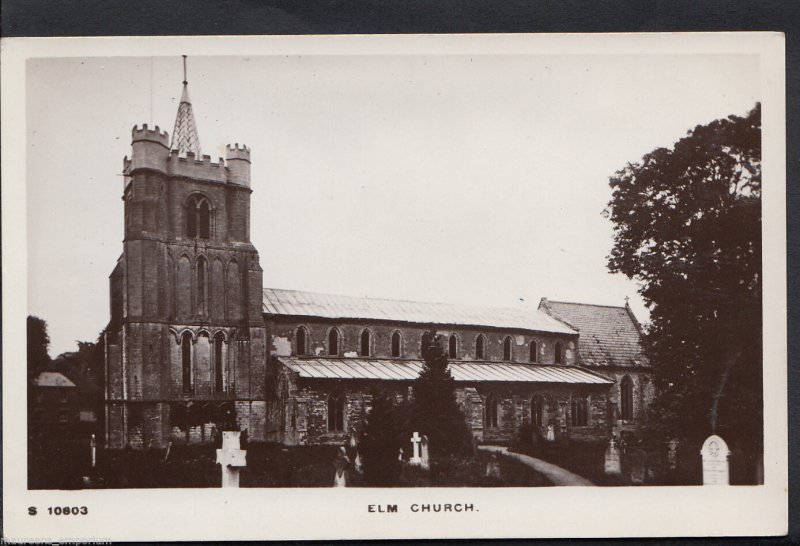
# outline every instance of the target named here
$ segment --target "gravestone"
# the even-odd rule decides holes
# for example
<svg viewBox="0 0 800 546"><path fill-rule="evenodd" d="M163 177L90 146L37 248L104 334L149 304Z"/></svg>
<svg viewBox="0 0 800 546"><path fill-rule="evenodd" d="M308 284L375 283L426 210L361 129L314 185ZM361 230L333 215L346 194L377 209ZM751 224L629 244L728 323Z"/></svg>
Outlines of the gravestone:
<svg viewBox="0 0 800 546"><path fill-rule="evenodd" d="M636 485L640 485L644 483L645 479L645 463L646 455L644 450L638 448L630 450L627 457L628 461L628 470L630 483Z"/></svg>
<svg viewBox="0 0 800 546"><path fill-rule="evenodd" d="M549 442L554 442L555 440L555 428L553 424L548 424L547 427L546 436L546 440Z"/></svg>
<svg viewBox="0 0 800 546"><path fill-rule="evenodd" d="M671 439L668 444L667 461L668 467L671 471L676 469L677 465L677 458L679 442L677 439Z"/></svg>
<svg viewBox="0 0 800 546"><path fill-rule="evenodd" d="M711 435L705 441L701 449L703 473L703 485L730 485L729 466L729 461L730 451L725 441L720 437L716 435Z"/></svg>
<svg viewBox="0 0 800 546"><path fill-rule="evenodd" d="M420 465L423 469L428 470L430 469L429 444L429 441L427 435L423 435L421 442L421 457Z"/></svg>
<svg viewBox="0 0 800 546"><path fill-rule="evenodd" d="M398 453L398 460L402 462L404 459L403 460L404 451L402 447L400 447Z"/></svg>
<svg viewBox="0 0 800 546"><path fill-rule="evenodd" d="M614 436L613 435L605 452L604 467L605 473L611 475L620 475L621 471L620 450L616 443Z"/></svg>
<svg viewBox="0 0 800 546"><path fill-rule="evenodd" d="M347 487L347 482L346 470L350 461L347 455L344 447L341 446L334 461L335 470L334 481L334 487Z"/></svg>
<svg viewBox="0 0 800 546"><path fill-rule="evenodd" d="M500 479L501 477L500 465L496 454L492 454L490 461L487 463L486 472L486 477L496 479Z"/></svg>
<svg viewBox="0 0 800 546"><path fill-rule="evenodd" d="M240 431L224 431L222 434L222 448L216 450L217 457L216 463L221 465L222 479L222 488L230 487L239 488L239 475L240 469L246 466L246 451L240 448Z"/></svg>
<svg viewBox="0 0 800 546"><path fill-rule="evenodd" d="M92 434L91 437L90 445L91 449L91 464L92 468L96 468L96 443L95 434Z"/></svg>
<svg viewBox="0 0 800 546"><path fill-rule="evenodd" d="M410 439L412 443L413 452L412 456L409 461L410 464L415 465L421 465L420 450L420 444L422 440L417 431L415 431Z"/></svg>

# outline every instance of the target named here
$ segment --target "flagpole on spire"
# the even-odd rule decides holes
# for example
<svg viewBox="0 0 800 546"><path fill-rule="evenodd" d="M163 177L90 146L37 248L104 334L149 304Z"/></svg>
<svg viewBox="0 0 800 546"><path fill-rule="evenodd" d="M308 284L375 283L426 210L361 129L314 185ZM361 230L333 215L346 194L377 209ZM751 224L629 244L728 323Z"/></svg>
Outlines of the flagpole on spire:
<svg viewBox="0 0 800 546"><path fill-rule="evenodd" d="M187 67L186 65L187 55L182 55L183 59L183 89L178 107L178 111L174 127L170 149L179 151L179 154L184 155L191 153L196 157L201 157L201 152L199 138L193 113L188 91Z"/></svg>
<svg viewBox="0 0 800 546"><path fill-rule="evenodd" d="M187 77L187 67L186 63L187 55L182 55L183 59L183 74L184 72L183 84L186 85L188 84Z"/></svg>

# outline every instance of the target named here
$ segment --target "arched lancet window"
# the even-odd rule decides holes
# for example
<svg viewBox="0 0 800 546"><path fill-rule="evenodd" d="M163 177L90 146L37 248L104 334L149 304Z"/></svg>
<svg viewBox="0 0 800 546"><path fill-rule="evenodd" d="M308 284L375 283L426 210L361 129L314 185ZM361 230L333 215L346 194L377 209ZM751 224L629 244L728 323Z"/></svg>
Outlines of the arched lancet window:
<svg viewBox="0 0 800 546"><path fill-rule="evenodd" d="M557 364L562 364L563 362L563 347L561 343L560 342L556 342L554 352L554 362Z"/></svg>
<svg viewBox="0 0 800 546"><path fill-rule="evenodd" d="M370 350L371 346L371 335L369 330L366 329L362 331L360 338L360 356L365 357L370 356L371 352Z"/></svg>
<svg viewBox="0 0 800 546"><path fill-rule="evenodd" d="M297 356L305 356L307 353L307 348L308 334L306 328L303 326L299 326L296 331L296 352Z"/></svg>
<svg viewBox="0 0 800 546"><path fill-rule="evenodd" d="M480 360L485 359L485 338L482 333L476 338L475 345L475 353L476 359Z"/></svg>
<svg viewBox="0 0 800 546"><path fill-rule="evenodd" d="M344 432L344 414L345 396L341 393L331 393L328 398L327 408L328 412L328 432Z"/></svg>
<svg viewBox="0 0 800 546"><path fill-rule="evenodd" d="M335 328L331 328L328 335L328 355L333 356L338 356L339 354L340 335L338 330Z"/></svg>
<svg viewBox="0 0 800 546"><path fill-rule="evenodd" d="M570 420L571 426L588 426L589 402L588 397L584 395L576 395L572 397L571 402Z"/></svg>
<svg viewBox="0 0 800 546"><path fill-rule="evenodd" d="M531 340L530 345L530 362L534 363L539 361L538 360L538 344L535 340Z"/></svg>
<svg viewBox="0 0 800 546"><path fill-rule="evenodd" d="M506 336L503 343L503 360L509 361L512 360L512 340L511 336Z"/></svg>
<svg viewBox="0 0 800 546"><path fill-rule="evenodd" d="M622 380L620 384L620 393L621 419L626 420L633 420L633 382L630 377L626 375Z"/></svg>
<svg viewBox="0 0 800 546"><path fill-rule="evenodd" d="M500 402L498 398L493 395L487 397L485 404L485 426L488 428L497 428L499 424Z"/></svg>
<svg viewBox="0 0 800 546"><path fill-rule="evenodd" d="M400 332L396 331L392 334L391 343L391 353L392 357L401 357L401 336Z"/></svg>
<svg viewBox="0 0 800 546"><path fill-rule="evenodd" d="M531 422L533 426L540 427L544 425L545 405L544 398L540 395L535 395L531 400Z"/></svg>
<svg viewBox="0 0 800 546"><path fill-rule="evenodd" d="M217 332L214 337L214 388L215 392L223 392L224 388L224 373L225 365L223 352L224 336L222 332Z"/></svg>
<svg viewBox="0 0 800 546"><path fill-rule="evenodd" d="M181 337L181 355L182 377L182 384L183 392L188 393L192 393L192 336L190 332L184 332Z"/></svg>
<svg viewBox="0 0 800 546"><path fill-rule="evenodd" d="M186 212L187 223L186 224L186 232L189 237L195 237L203 239L210 239L210 223L211 207L209 202L205 197L197 195L190 198L187 203Z"/></svg>
<svg viewBox="0 0 800 546"><path fill-rule="evenodd" d="M197 259L196 266L196 307L198 315L207 315L208 284L207 279L207 260L202 256Z"/></svg>
<svg viewBox="0 0 800 546"><path fill-rule="evenodd" d="M458 355L457 350L457 336L454 334L452 334L449 339L448 350L448 356L452 359L456 359Z"/></svg>

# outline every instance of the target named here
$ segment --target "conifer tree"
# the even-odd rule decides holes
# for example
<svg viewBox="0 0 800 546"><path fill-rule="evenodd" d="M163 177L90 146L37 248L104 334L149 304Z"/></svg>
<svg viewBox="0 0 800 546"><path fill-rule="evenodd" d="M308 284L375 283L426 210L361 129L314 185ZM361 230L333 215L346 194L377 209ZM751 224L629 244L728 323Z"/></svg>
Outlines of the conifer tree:
<svg viewBox="0 0 800 546"><path fill-rule="evenodd" d="M359 452L362 458L365 479L368 484L374 486L391 486L396 484L400 471L400 465L398 455L401 445L401 431L402 419L392 398L385 391L374 390L372 394L372 408L367 418L359 446Z"/></svg>

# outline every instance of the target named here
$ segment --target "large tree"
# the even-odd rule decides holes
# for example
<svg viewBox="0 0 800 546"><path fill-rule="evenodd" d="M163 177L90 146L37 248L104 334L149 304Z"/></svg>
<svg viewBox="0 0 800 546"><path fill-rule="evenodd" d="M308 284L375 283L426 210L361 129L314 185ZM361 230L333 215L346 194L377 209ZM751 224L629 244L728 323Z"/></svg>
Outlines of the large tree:
<svg viewBox="0 0 800 546"><path fill-rule="evenodd" d="M645 339L647 351L656 371L660 394L652 421L665 433L698 441L714 431L751 454L762 450L763 411L762 378L761 153L760 104L743 117L730 116L693 129L670 149L659 148L619 171L609 180L614 192L605 214L614 222L615 242L608 263L609 269L640 281L640 292L652 315Z"/></svg>
<svg viewBox="0 0 800 546"><path fill-rule="evenodd" d="M27 368L29 376L48 366L51 361L48 353L50 340L47 329L47 323L41 318L34 316L27 316Z"/></svg>

